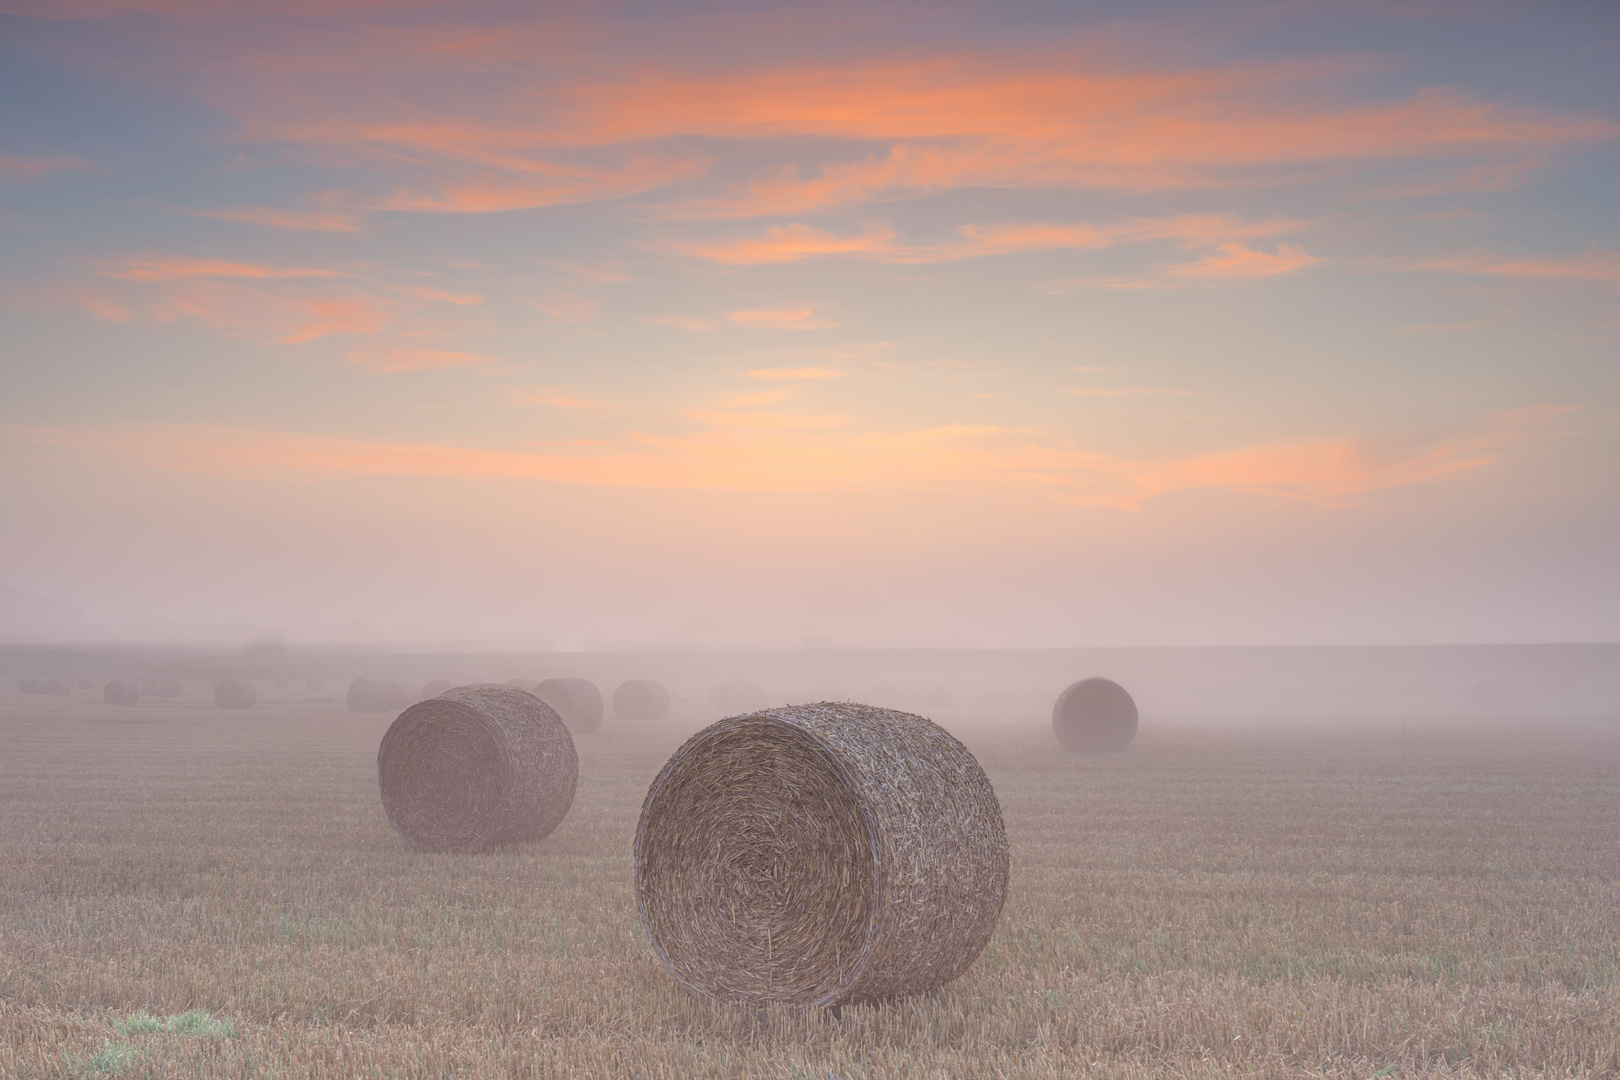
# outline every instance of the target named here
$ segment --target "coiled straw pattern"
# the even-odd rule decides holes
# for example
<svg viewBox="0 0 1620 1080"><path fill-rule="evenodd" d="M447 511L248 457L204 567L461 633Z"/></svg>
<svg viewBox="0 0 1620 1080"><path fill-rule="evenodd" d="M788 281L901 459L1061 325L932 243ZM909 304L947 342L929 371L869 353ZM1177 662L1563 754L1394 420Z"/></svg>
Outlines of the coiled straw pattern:
<svg viewBox="0 0 1620 1080"><path fill-rule="evenodd" d="M724 1002L821 1006L892 998L930 990L962 974L990 940L1005 899L1010 861L1000 808L988 778L965 746L932 722L917 715L852 703L823 703L771 709L719 721L691 738L666 764L647 793L635 841L637 898L650 941L676 980L694 992Z"/></svg>

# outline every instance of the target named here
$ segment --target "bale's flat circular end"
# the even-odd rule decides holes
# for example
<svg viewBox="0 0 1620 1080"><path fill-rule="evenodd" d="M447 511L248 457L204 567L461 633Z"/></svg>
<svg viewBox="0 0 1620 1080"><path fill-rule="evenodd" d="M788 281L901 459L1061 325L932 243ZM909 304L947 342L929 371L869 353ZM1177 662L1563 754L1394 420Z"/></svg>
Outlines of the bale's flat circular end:
<svg viewBox="0 0 1620 1080"><path fill-rule="evenodd" d="M1009 855L1000 810L988 779L965 747L926 718L849 702L776 708L723 720L695 735L668 761L648 792L635 839L637 901L653 947L677 980L694 992L720 1001L809 1007L889 998L931 989L961 974L989 941L1005 898Z"/></svg>
<svg viewBox="0 0 1620 1080"><path fill-rule="evenodd" d="M774 1001L811 1005L838 993L867 954L875 902L874 843L859 800L834 758L807 732L767 717L747 717L692 744L662 776L643 813L636 841L638 895L648 932L666 963L691 990L721 1001Z"/></svg>
<svg viewBox="0 0 1620 1080"><path fill-rule="evenodd" d="M604 714L604 702L600 689L590 680L578 677L548 678L538 683L531 692L556 710L566 726L575 734L594 732L601 726Z"/></svg>
<svg viewBox="0 0 1620 1080"><path fill-rule="evenodd" d="M436 851L480 851L499 844L538 839L553 831L569 810L577 784L578 762L572 739L554 710L527 692L508 687L480 686L455 689L407 708L387 729L378 752L380 794L389 820L414 849Z"/></svg>
<svg viewBox="0 0 1620 1080"><path fill-rule="evenodd" d="M1103 677L1091 677L1072 684L1061 693L1054 704L1053 727L1062 745L1074 752L1123 752L1137 734L1139 722L1138 710L1130 694L1116 682Z"/></svg>
<svg viewBox="0 0 1620 1080"><path fill-rule="evenodd" d="M650 679L632 679L620 684L613 695L613 707L616 717L632 721L657 721L667 714L670 702L668 691L662 682Z"/></svg>

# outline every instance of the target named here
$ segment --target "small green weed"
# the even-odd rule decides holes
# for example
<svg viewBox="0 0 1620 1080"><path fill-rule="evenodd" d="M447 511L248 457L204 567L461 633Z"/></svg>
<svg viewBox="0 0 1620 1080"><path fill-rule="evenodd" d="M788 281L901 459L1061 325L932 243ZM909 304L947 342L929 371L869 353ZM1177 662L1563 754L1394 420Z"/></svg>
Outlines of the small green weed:
<svg viewBox="0 0 1620 1080"><path fill-rule="evenodd" d="M141 1051L128 1043L106 1040L99 1051L92 1055L84 1056L64 1054L67 1075L77 1078L91 1078L116 1076L135 1066L142 1057Z"/></svg>
<svg viewBox="0 0 1620 1080"><path fill-rule="evenodd" d="M162 1018L157 1017L143 1010L124 1019L113 1021L112 1028L126 1035L170 1034L195 1036L206 1038L229 1038L235 1034L234 1024L227 1018L218 1017L204 1010L192 1010Z"/></svg>

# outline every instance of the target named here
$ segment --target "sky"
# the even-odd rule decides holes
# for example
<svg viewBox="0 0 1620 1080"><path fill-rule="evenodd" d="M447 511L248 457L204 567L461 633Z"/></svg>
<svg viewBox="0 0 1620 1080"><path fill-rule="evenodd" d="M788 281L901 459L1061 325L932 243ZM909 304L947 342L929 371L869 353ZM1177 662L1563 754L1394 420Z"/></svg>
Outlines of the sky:
<svg viewBox="0 0 1620 1080"><path fill-rule="evenodd" d="M993 646L1620 641L1620 8L1605 2L861 3L416 3L391 0L0 0L0 586L82 614L92 636L507 644L519 647L896 645Z"/></svg>

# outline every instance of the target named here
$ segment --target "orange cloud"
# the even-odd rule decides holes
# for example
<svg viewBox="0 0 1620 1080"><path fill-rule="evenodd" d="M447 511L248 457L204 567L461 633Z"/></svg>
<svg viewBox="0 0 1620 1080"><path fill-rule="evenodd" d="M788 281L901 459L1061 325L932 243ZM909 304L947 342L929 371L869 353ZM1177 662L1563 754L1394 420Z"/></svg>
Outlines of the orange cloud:
<svg viewBox="0 0 1620 1080"><path fill-rule="evenodd" d="M759 329L809 330L835 327L841 324L821 316L813 305L782 309L755 309L734 311L726 314L725 319L736 325Z"/></svg>
<svg viewBox="0 0 1620 1080"><path fill-rule="evenodd" d="M811 367L807 368L775 369L762 369L750 370L745 373L748 377L760 379L815 380L841 377L844 373L830 368L822 367Z"/></svg>
<svg viewBox="0 0 1620 1080"><path fill-rule="evenodd" d="M379 373L397 373L450 368L488 367L504 363L498 358L482 354L457 351L401 347L382 343L359 347L351 351L348 358L351 363L366 370Z"/></svg>
<svg viewBox="0 0 1620 1080"><path fill-rule="evenodd" d="M105 276L131 281L158 282L184 278L239 278L268 280L317 277L330 278L348 276L339 272L326 269L273 267L219 259L157 256L141 258L131 258L102 264L98 272Z"/></svg>
<svg viewBox="0 0 1620 1080"><path fill-rule="evenodd" d="M53 172L78 169L88 169L92 167L87 163L75 158L28 158L0 156L0 176L21 179L31 179Z"/></svg>
<svg viewBox="0 0 1620 1080"><path fill-rule="evenodd" d="M1584 255L1564 257L1517 257L1470 254L1422 260L1413 264L1416 268L1439 272L1517 278L1609 282L1620 282L1620 252L1593 249Z"/></svg>
<svg viewBox="0 0 1620 1080"><path fill-rule="evenodd" d="M1443 480L1483 470L1520 445L1547 437L1550 426L1573 406L1538 406L1495 415L1477 430L1432 439L1386 440L1331 439L1243 447L1167 460L1133 460L1087 450L1033 431L961 424L907 432L839 432L851 426L846 418L700 411L690 416L708 427L692 436L633 432L617 440L587 440L519 450L368 441L293 433L185 425L82 428L0 427L0 440L56 447L92 458L165 470L223 475L403 475L539 481L647 488L722 488L796 491L896 487L985 492L1058 505L1136 508L1146 500L1176 490L1205 489L1258 493L1335 507L1381 491Z"/></svg>
<svg viewBox="0 0 1620 1080"><path fill-rule="evenodd" d="M735 264L775 263L825 256L856 256L900 264L923 264L1053 249L1101 249L1119 244L1161 241L1192 247L1270 236L1303 228L1304 222L1284 220L1246 222L1231 214L1180 215L1159 219L1137 219L1105 224L1058 224L1031 222L958 226L955 239L929 245L901 244L892 228L870 224L865 232L853 237L841 237L803 224L769 228L763 237L680 246L682 252L716 262Z"/></svg>
<svg viewBox="0 0 1620 1080"><path fill-rule="evenodd" d="M196 216L273 228L312 232L352 233L358 231L364 221L364 214L354 210L332 209L301 210L256 206L237 206L217 209L195 211Z"/></svg>
<svg viewBox="0 0 1620 1080"><path fill-rule="evenodd" d="M1248 278L1269 277L1292 272L1322 261L1306 253L1301 246L1279 244L1275 255L1254 250L1240 242L1219 245L1215 251L1196 262L1169 267L1166 272L1175 276L1191 278Z"/></svg>

